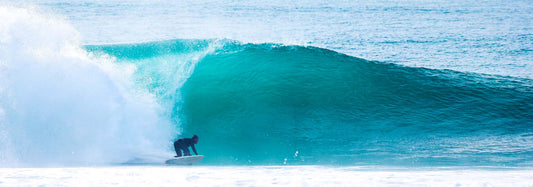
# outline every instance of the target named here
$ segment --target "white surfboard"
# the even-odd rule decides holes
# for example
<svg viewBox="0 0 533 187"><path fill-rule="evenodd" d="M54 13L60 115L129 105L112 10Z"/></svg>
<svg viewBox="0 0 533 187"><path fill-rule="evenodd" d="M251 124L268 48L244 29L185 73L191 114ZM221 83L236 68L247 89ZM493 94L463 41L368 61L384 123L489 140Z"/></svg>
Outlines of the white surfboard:
<svg viewBox="0 0 533 187"><path fill-rule="evenodd" d="M191 156L185 156L179 157L172 159L167 160L165 163L171 165L192 165L197 163L202 160L204 156L202 155L195 155Z"/></svg>

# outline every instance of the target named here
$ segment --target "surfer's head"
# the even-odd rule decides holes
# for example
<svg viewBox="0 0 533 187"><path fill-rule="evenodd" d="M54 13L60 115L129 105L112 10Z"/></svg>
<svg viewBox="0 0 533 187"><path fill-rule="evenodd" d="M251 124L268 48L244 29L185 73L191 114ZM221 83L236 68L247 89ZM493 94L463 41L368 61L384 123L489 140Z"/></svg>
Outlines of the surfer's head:
<svg viewBox="0 0 533 187"><path fill-rule="evenodd" d="M197 135L193 135L192 140L193 138L194 143L197 143L199 139Z"/></svg>

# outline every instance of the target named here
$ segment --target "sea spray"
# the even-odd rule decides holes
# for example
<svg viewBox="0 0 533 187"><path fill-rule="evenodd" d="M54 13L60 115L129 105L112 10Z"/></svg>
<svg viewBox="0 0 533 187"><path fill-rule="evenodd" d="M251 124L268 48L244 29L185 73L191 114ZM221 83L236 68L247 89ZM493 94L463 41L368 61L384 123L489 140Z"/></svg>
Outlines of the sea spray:
<svg viewBox="0 0 533 187"><path fill-rule="evenodd" d="M0 7L0 140L2 141L0 161L2 166L19 165L92 164L121 163L147 155L166 155L172 138L176 135L176 125L161 117L162 109L151 94L142 88L135 85L131 78L136 66L112 63L112 58L97 57L80 48L80 37L76 30L62 19L30 9L10 7Z"/></svg>

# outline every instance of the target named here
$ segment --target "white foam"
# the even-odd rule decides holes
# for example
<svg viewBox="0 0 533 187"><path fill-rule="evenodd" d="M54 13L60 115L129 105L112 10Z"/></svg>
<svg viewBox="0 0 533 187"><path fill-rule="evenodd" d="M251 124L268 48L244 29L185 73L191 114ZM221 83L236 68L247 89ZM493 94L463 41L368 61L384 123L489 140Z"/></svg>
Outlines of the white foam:
<svg viewBox="0 0 533 187"><path fill-rule="evenodd" d="M55 16L38 12L30 8L0 7L0 139L3 144L0 148L0 165L39 164L78 164L126 162L143 153L163 153L169 150L169 140L177 133L169 122L159 117L160 108L153 96L143 89L136 87L131 78L136 67L115 64L110 62L112 59L93 56L80 48L80 35L68 22Z"/></svg>
<svg viewBox="0 0 533 187"><path fill-rule="evenodd" d="M128 167L74 168L0 168L0 185L11 186L135 186L139 185L148 186L268 186L276 185L283 186L529 186L533 185L531 178L533 172L529 170L495 170L473 169L435 169L423 171L411 170L369 170L345 167L337 168L317 166L267 167L262 166L216 167L210 166L188 167L126 166Z"/></svg>

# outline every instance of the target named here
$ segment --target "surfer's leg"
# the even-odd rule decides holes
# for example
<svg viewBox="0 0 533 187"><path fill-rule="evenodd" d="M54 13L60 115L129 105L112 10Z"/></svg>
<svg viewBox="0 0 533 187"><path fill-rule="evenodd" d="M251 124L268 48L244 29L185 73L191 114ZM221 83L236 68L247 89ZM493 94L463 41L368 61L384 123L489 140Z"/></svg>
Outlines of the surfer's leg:
<svg viewBox="0 0 533 187"><path fill-rule="evenodd" d="M177 156L174 157L181 157L182 156L181 151L181 149L178 142L176 141L174 144L174 146L176 153Z"/></svg>
<svg viewBox="0 0 533 187"><path fill-rule="evenodd" d="M185 156L191 156L190 152L188 148L189 147L187 147L183 148L184 157Z"/></svg>

